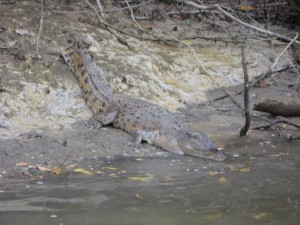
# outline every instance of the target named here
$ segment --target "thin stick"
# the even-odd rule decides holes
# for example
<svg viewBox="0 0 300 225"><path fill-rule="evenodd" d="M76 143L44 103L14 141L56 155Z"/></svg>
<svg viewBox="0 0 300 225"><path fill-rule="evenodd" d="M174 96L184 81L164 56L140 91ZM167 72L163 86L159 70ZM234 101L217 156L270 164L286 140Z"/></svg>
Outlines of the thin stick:
<svg viewBox="0 0 300 225"><path fill-rule="evenodd" d="M238 108L242 109L242 108L239 103L235 101L231 95L225 90L223 86L221 86L218 82L209 72L202 63L198 56L197 55L194 49L188 44L178 39L174 36L171 34L167 32L167 34L176 40L176 41L181 43L188 47L192 52L195 57L202 68L205 72L205 75L209 77L210 79L214 81L214 82L218 87L219 88L227 95Z"/></svg>
<svg viewBox="0 0 300 225"><path fill-rule="evenodd" d="M201 10L211 9L215 9L221 12L231 19L246 27L250 28L259 32L267 34L278 38L287 42L287 41L291 43L292 39L283 35L273 32L257 27L242 21L236 17L232 15L223 9L219 4L205 5L199 5L193 2L185 0L177 0L177 2L179 2L184 3L188 5L193 6ZM296 42L294 43L300 44L300 41L293 40Z"/></svg>
<svg viewBox="0 0 300 225"><path fill-rule="evenodd" d="M244 127L240 130L240 135L241 137L246 136L247 133L250 126L251 121L249 105L249 78L247 68L247 64L245 54L245 46L243 46L241 47L242 61L244 76L244 105L245 119L245 123Z"/></svg>
<svg viewBox="0 0 300 225"><path fill-rule="evenodd" d="M260 126L251 128L251 130L256 130L267 127L266 129L267 129L272 126L274 126L274 127L276 130L278 134L278 136L281 136L281 134L278 128L275 123L270 120L267 119L260 116L251 115L253 116L251 117L262 119L260 120L264 120L270 123L270 125L264 126Z"/></svg>
<svg viewBox="0 0 300 225"><path fill-rule="evenodd" d="M294 42L295 42L298 37L298 33L296 33L295 37L291 40L289 44L285 47L275 60L275 61L267 70L262 73L253 81L249 84L249 87L253 87L256 83L265 78L266 76L275 72L280 72L284 70L288 69L291 67L288 65L286 65L276 71L273 71L272 68L275 67L279 60L282 56L293 43ZM226 94L211 101L217 101L223 99L230 96L228 94L226 91ZM237 93L236 94L236 95L240 94L245 90L242 90Z"/></svg>
<svg viewBox="0 0 300 225"><path fill-rule="evenodd" d="M100 2L100 0L96 0L98 6L100 10L100 15L103 20L104 18L103 8Z"/></svg>
<svg viewBox="0 0 300 225"><path fill-rule="evenodd" d="M127 0L125 0L126 3L131 13L131 16L133 20L140 30L147 34L152 36L157 39L169 45L177 47L177 46L163 39L162 39L154 34L150 32L149 32L142 28L138 22L136 20L134 16L133 10L132 9Z"/></svg>
<svg viewBox="0 0 300 225"><path fill-rule="evenodd" d="M36 41L36 49L37 53L39 49L39 41L42 31L43 23L43 19L44 5L43 0L41 0L41 14L40 23L38 35Z"/></svg>
<svg viewBox="0 0 300 225"><path fill-rule="evenodd" d="M125 33L124 32L108 23L104 21L104 20L100 15L95 7L87 0L85 0L86 4L92 9L93 9L97 16L100 22L100 23L104 24L106 29L113 35L117 38L120 43L127 46L130 50L131 49L126 39L117 33L116 31L120 31L121 33ZM99 0L97 1L98 7L102 8L102 7L99 1Z"/></svg>

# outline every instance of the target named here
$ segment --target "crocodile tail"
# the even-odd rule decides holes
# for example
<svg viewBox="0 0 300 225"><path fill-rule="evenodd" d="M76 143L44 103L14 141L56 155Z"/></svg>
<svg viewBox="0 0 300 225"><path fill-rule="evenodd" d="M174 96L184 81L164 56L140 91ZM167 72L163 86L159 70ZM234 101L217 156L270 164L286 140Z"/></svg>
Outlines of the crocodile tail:
<svg viewBox="0 0 300 225"><path fill-rule="evenodd" d="M112 87L110 85L106 80L101 69L98 67L91 55L86 52L85 50L79 49L79 52L83 60L84 64L86 67L87 71L91 78L93 83L101 93L109 99L111 100L113 95Z"/></svg>
<svg viewBox="0 0 300 225"><path fill-rule="evenodd" d="M67 48L61 49L61 53L64 59L71 70L77 78L79 82L81 88L83 92L84 97L87 101L88 105L91 107L93 112L97 112L102 108L103 103L107 102L111 100L113 96L112 89L111 87L104 78L101 71L97 66L90 56L87 52L82 50L75 47L69 47Z"/></svg>

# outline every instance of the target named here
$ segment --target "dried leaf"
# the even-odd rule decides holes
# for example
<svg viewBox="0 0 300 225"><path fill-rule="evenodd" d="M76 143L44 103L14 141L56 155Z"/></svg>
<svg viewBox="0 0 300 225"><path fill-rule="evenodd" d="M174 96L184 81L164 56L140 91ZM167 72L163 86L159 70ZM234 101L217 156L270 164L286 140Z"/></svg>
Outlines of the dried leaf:
<svg viewBox="0 0 300 225"><path fill-rule="evenodd" d="M153 178L154 176L151 174L147 174L144 176L129 177L126 177L130 180L137 181L146 182L150 182Z"/></svg>
<svg viewBox="0 0 300 225"><path fill-rule="evenodd" d="M224 177L222 177L218 179L218 182L221 184L223 184L227 182L227 179Z"/></svg>
<svg viewBox="0 0 300 225"><path fill-rule="evenodd" d="M205 220L212 221L220 218L224 215L223 214L222 212L216 212L218 213L214 213L205 217Z"/></svg>
<svg viewBox="0 0 300 225"><path fill-rule="evenodd" d="M26 29L18 29L18 27L15 31L16 33L21 35L28 34L28 30Z"/></svg>
<svg viewBox="0 0 300 225"><path fill-rule="evenodd" d="M249 5L242 5L237 8L241 11L245 11L246 12L251 11L255 9L253 6Z"/></svg>
<svg viewBox="0 0 300 225"><path fill-rule="evenodd" d="M164 178L168 181L174 181L175 179L169 176L164 176Z"/></svg>
<svg viewBox="0 0 300 225"><path fill-rule="evenodd" d="M267 213L263 212L261 213L255 214L254 217L256 220L261 219L266 216L267 216Z"/></svg>
<svg viewBox="0 0 300 225"><path fill-rule="evenodd" d="M56 175L60 175L62 172L62 168L59 166L54 166L51 171L52 173Z"/></svg>
<svg viewBox="0 0 300 225"><path fill-rule="evenodd" d="M113 171L117 171L119 169L115 167L103 167L106 169Z"/></svg>
<svg viewBox="0 0 300 225"><path fill-rule="evenodd" d="M245 172L243 173L250 172L250 168L243 168L238 171L243 172Z"/></svg>
<svg viewBox="0 0 300 225"><path fill-rule="evenodd" d="M15 164L17 165L15 166L28 166L28 164L24 162L20 162Z"/></svg>
<svg viewBox="0 0 300 225"><path fill-rule="evenodd" d="M235 167L230 165L226 167L230 169L228 170L231 172L236 172L239 170Z"/></svg>
<svg viewBox="0 0 300 225"><path fill-rule="evenodd" d="M136 193L135 197L138 199L141 199L139 200L145 199L143 198L138 194L140 193Z"/></svg>
<svg viewBox="0 0 300 225"><path fill-rule="evenodd" d="M215 171L212 171L208 174L211 176L215 176L219 173Z"/></svg>
<svg viewBox="0 0 300 225"><path fill-rule="evenodd" d="M36 166L36 169L42 171L51 171L51 169L44 167L40 166Z"/></svg>
<svg viewBox="0 0 300 225"><path fill-rule="evenodd" d="M137 161L143 161L145 159L140 158L136 158Z"/></svg>
<svg viewBox="0 0 300 225"><path fill-rule="evenodd" d="M67 166L67 169L72 169L76 167L78 165L76 164L71 164Z"/></svg>
<svg viewBox="0 0 300 225"><path fill-rule="evenodd" d="M26 176L33 178L33 175L31 174L27 171L23 171L22 173L25 177Z"/></svg>
<svg viewBox="0 0 300 225"><path fill-rule="evenodd" d="M82 169L84 168L78 168L74 169L74 172L76 172L88 175L92 175L92 172L88 170Z"/></svg>

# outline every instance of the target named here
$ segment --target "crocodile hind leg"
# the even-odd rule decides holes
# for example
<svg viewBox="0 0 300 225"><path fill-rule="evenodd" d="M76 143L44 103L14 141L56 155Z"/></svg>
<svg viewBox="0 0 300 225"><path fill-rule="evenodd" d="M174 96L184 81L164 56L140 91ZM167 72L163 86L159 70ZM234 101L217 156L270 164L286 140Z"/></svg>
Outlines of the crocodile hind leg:
<svg viewBox="0 0 300 225"><path fill-rule="evenodd" d="M96 113L87 121L86 122L85 126L88 128L92 128L96 129L102 127L102 125L106 125L114 122L115 119L119 111L119 107L113 104L114 105L109 106L104 110L98 110L100 111Z"/></svg>

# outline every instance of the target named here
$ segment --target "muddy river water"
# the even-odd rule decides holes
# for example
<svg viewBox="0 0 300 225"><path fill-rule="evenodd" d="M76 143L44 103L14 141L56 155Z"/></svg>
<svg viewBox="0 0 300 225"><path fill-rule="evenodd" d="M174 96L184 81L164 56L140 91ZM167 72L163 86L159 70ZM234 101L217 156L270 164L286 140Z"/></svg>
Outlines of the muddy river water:
<svg viewBox="0 0 300 225"><path fill-rule="evenodd" d="M270 141L255 141L246 147L239 142L233 140L227 151L228 159L224 162L214 162L192 157L181 157L172 155L148 158L127 158L96 160L83 163L85 169L81 173L65 172L57 176L51 174L38 179L24 178L20 179L10 178L2 179L0 185L0 225L11 224L15 225L22 224L83 224L87 225L100 224L135 224L154 225L198 224L239 225L244 224L283 225L295 225L300 224L300 151L297 143L282 143L275 138Z"/></svg>

